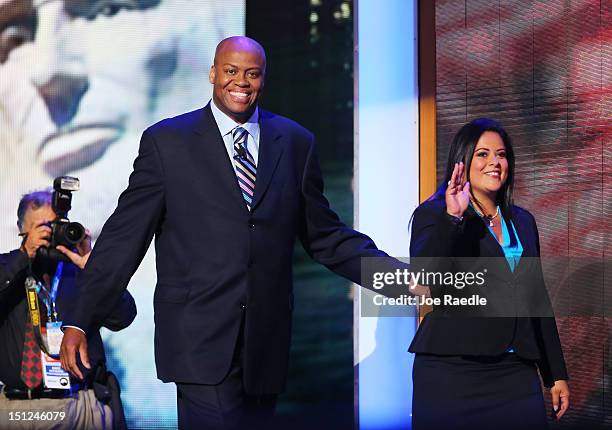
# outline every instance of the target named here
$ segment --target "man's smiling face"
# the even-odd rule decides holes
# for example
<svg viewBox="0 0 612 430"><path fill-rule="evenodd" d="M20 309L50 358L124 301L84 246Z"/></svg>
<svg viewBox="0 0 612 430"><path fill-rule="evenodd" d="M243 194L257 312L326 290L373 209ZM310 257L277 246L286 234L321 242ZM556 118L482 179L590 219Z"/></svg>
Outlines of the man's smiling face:
<svg viewBox="0 0 612 430"><path fill-rule="evenodd" d="M218 108L238 123L245 123L255 110L258 99L264 87L265 57L263 49L250 38L229 38L222 42L217 49L214 64L211 68L209 78L210 83L213 84L213 100Z"/></svg>

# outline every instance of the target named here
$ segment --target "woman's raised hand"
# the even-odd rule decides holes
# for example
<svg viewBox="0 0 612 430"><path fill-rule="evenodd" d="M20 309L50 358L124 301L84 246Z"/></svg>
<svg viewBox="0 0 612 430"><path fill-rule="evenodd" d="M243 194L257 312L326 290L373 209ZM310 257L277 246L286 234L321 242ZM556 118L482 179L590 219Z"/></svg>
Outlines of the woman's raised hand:
<svg viewBox="0 0 612 430"><path fill-rule="evenodd" d="M447 211L449 215L457 217L462 217L468 206L470 199L470 186L469 182L464 182L464 171L465 167L463 162L455 163L455 164L451 178L448 184L445 196Z"/></svg>

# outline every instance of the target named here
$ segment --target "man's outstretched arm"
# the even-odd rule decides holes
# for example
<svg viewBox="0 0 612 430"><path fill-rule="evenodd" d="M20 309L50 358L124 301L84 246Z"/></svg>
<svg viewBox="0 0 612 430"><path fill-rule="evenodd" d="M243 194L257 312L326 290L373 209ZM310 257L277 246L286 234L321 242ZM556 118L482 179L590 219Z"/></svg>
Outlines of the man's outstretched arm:
<svg viewBox="0 0 612 430"><path fill-rule="evenodd" d="M113 311L127 287L129 280L141 262L162 219L164 206L163 170L155 140L147 130L142 137L138 156L135 161L128 187L120 196L117 208L105 224L84 270L79 277L77 284L78 298L74 307L64 319L64 337L60 351L60 358L64 368L82 379L82 375L78 368L76 355L78 351L84 365L88 368L86 332L102 325Z"/></svg>
<svg viewBox="0 0 612 430"><path fill-rule="evenodd" d="M311 136L310 146L306 159L302 182L302 193L304 205L300 233L300 239L307 253L316 261L322 264L334 272L352 281L369 289L373 288L369 279L362 279L362 266L366 259L372 258L371 262L382 272L391 272L409 270L409 265L389 256L378 248L370 237L345 225L330 207L328 201L324 195L324 186L316 149L315 138ZM374 291L380 294L391 297L397 297L403 294L423 294L422 290L409 289L407 284L405 288L394 286L388 286Z"/></svg>

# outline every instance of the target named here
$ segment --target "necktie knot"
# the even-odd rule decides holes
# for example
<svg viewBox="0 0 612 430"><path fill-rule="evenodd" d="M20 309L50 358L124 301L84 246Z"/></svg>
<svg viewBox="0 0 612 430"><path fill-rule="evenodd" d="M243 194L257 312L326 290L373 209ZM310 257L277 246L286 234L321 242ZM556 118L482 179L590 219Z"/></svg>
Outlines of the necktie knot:
<svg viewBox="0 0 612 430"><path fill-rule="evenodd" d="M244 159L250 158L247 147L247 141L248 131L238 125L232 132L232 136L234 141L234 150L235 154L234 156L235 160L238 157Z"/></svg>
<svg viewBox="0 0 612 430"><path fill-rule="evenodd" d="M242 144L246 141L246 137L248 133L247 130L240 126L236 126L232 131L232 136L235 144L236 143Z"/></svg>

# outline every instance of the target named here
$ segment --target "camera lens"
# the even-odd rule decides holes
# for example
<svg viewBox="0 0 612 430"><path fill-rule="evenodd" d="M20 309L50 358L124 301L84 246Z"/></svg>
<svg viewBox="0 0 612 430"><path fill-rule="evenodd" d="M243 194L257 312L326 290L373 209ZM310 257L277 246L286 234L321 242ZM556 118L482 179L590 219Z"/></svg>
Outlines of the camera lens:
<svg viewBox="0 0 612 430"><path fill-rule="evenodd" d="M83 240L85 236L85 229L80 223L76 222L71 222L63 226L63 237L64 241L71 245L75 245Z"/></svg>

